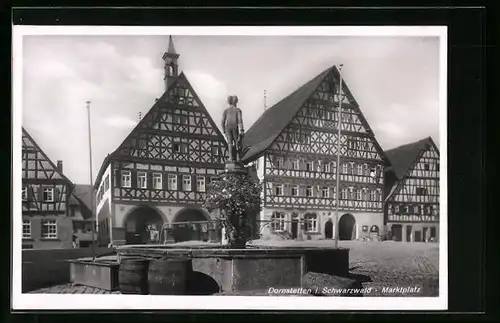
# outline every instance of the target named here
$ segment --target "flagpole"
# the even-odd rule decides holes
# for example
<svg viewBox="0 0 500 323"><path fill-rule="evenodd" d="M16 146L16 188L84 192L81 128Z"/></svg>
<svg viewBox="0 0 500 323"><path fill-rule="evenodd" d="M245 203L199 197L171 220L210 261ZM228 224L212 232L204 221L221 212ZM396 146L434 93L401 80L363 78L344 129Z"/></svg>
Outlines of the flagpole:
<svg viewBox="0 0 500 323"><path fill-rule="evenodd" d="M88 118L88 129L89 151L89 170L91 190L91 195L90 199L91 207L92 232L92 242L91 246L92 250L92 259L94 262L96 257L95 250L95 237L96 233L95 232L96 220L95 216L94 195L95 197L94 191L92 171L92 158L91 135L91 124L90 105L91 101L86 101Z"/></svg>
<svg viewBox="0 0 500 323"><path fill-rule="evenodd" d="M339 179L340 171L340 152L341 144L340 146L341 138L342 114L342 103L343 99L342 86L342 76L341 71L344 64L340 64L338 69L340 77L339 96L339 103L338 124L337 147L337 152L336 175L336 200L335 233L335 248L338 248L339 234L339 207L340 185L340 177Z"/></svg>

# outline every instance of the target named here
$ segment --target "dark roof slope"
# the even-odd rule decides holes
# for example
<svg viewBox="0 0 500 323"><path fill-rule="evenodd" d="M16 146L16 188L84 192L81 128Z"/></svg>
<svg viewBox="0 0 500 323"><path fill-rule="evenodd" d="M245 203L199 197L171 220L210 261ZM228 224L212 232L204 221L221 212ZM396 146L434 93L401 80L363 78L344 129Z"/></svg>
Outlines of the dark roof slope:
<svg viewBox="0 0 500 323"><path fill-rule="evenodd" d="M392 168L391 168L394 173L399 180L402 179L419 156L422 151L431 145L433 145L438 153L440 153L436 146L431 137L427 137L423 139L412 143L411 143L400 146L390 150L385 151L385 154L389 160L391 164Z"/></svg>
<svg viewBox="0 0 500 323"><path fill-rule="evenodd" d="M243 153L244 151L243 161L247 163L259 157L262 152L269 147L291 121L303 105L307 99L309 99L314 92L331 72L335 80L340 80L340 73L335 66L331 66L289 95L264 112L245 134L243 140ZM343 92L346 96L350 104L359 109L359 106L347 85L345 80L343 80ZM371 129L360 111L360 117L367 130L371 133ZM375 140L377 150L384 160L383 151Z"/></svg>
<svg viewBox="0 0 500 323"><path fill-rule="evenodd" d="M95 196L93 193L93 186L86 184L75 184L74 187L73 192L70 198L70 205L79 205L81 213L83 218L87 219L92 217L92 200L95 204Z"/></svg>
<svg viewBox="0 0 500 323"><path fill-rule="evenodd" d="M250 161L254 157L264 150L269 147L276 138L290 122L305 102L314 92L331 70L333 68L328 68L292 93L268 109L259 117L245 134L243 140L243 145L245 153L243 157L243 161Z"/></svg>

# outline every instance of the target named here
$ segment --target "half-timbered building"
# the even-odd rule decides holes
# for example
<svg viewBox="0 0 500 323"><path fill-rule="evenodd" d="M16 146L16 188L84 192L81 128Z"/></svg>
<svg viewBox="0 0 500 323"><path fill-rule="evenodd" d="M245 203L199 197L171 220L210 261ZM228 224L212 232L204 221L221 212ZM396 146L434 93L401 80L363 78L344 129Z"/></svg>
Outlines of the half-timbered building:
<svg viewBox="0 0 500 323"><path fill-rule="evenodd" d="M92 205L95 205L95 196L93 188L93 185L83 184L75 184L73 187L73 191L69 200L69 216L72 220L73 226L73 241L75 247L80 248L91 247L96 241L96 237L91 226L95 225L95 216L92 211Z"/></svg>
<svg viewBox="0 0 500 323"><path fill-rule="evenodd" d="M68 215L68 201L73 186L69 179L64 176L62 161L57 161L57 165L51 161L29 133L23 127L22 132L22 216L23 220L22 231L22 248L47 249L72 248L72 234L73 228L71 219Z"/></svg>
<svg viewBox="0 0 500 323"><path fill-rule="evenodd" d="M227 154L227 146L223 136L194 90L184 73L178 73L178 54L170 37L168 51L162 56L165 63L165 91L117 149L105 158L95 182L99 238L102 245L112 242L116 245L128 243L148 243L160 240L179 241L188 239L203 240L214 238L216 230L211 222L213 215L208 214L201 206L205 198L207 186L223 170ZM172 223L176 223L175 230L167 231L167 236L161 236L159 229L164 225L168 228Z"/></svg>
<svg viewBox="0 0 500 323"><path fill-rule="evenodd" d="M261 233L285 234L293 238L315 239L333 237L337 224L340 239L353 239L371 236L377 236L383 224L383 193L384 183L383 170L387 162L373 132L345 82L342 87L344 96L339 97L340 74L336 67L330 67L270 108L268 108L246 133L243 141L245 151L244 162L255 164L258 176L264 187L262 199L263 209L260 215ZM335 224L336 194L340 194L339 199L339 222ZM341 135L339 140L338 134L339 106L342 99L341 128ZM339 183L340 191L336 192L336 167L340 167ZM336 151L338 139L340 143L340 151ZM337 154L340 154L340 162L337 166Z"/></svg>
<svg viewBox="0 0 500 323"><path fill-rule="evenodd" d="M431 137L386 151L386 155L392 165L385 173L386 181L385 220L392 239L398 241L419 242L438 241L439 235L439 184L440 166L439 151Z"/></svg>

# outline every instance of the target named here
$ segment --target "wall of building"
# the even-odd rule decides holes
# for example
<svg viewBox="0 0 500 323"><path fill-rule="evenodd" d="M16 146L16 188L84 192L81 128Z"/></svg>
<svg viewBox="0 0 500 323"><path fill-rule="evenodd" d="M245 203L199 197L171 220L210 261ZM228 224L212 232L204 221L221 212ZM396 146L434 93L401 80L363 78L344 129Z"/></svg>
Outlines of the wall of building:
<svg viewBox="0 0 500 323"><path fill-rule="evenodd" d="M431 230L432 227L436 228L435 237L434 242L439 242L439 223L435 222L423 222L417 223L411 222L413 223L388 223L388 227L392 230L393 225L399 225L402 227L402 231L401 242L417 242L416 239L417 233L415 232L420 232L420 237L421 237L419 242L431 242L425 238L430 238ZM411 233L408 240L407 229L409 227L411 227ZM424 237L424 228L428 228L427 231L427 237ZM390 234L394 236L394 233Z"/></svg>
<svg viewBox="0 0 500 323"><path fill-rule="evenodd" d="M36 289L48 287L61 284L69 283L70 279L70 264L65 260L75 259L92 256L92 251L89 247L84 249L49 250L22 250L22 292L28 292ZM113 249L103 248L95 248L96 255L104 255L112 253Z"/></svg>
<svg viewBox="0 0 500 323"><path fill-rule="evenodd" d="M61 216L56 216L46 215L42 216L38 215L32 215L28 216L23 216L23 220L31 220L31 238L25 239L22 242L23 248L30 249L57 249L72 248L73 224L71 217ZM57 230L57 238L42 238L42 220L56 220Z"/></svg>
<svg viewBox="0 0 500 323"><path fill-rule="evenodd" d="M176 216L180 211L188 209L196 209L201 211L207 219L214 219L218 216L214 213L210 216L207 211L194 206L185 205L181 206L177 205L158 205L155 203L145 203L143 202L135 204L127 204L116 202L113 205L114 222L113 231L113 240L119 244L125 243L125 237L128 220L129 221L133 222L133 219L128 218L132 212L142 206L152 207L162 218L164 223L170 223L177 221Z"/></svg>
<svg viewBox="0 0 500 323"><path fill-rule="evenodd" d="M290 210L279 208L264 208L260 215L260 233L262 237L268 236L273 234L270 222L274 212L281 212L285 213L285 229L288 233L284 234L284 236L290 238L292 229L292 219L294 213L298 214L298 219L300 220L298 228L300 232L299 235L303 240L309 240L325 239L325 223L330 219L333 223L333 232L335 232L335 210L299 210ZM354 216L355 222L354 231L355 229L355 234L354 239L361 239L375 236L369 232L371 228L374 224L379 228L379 236L383 229L383 213L357 212L347 212ZM317 230L313 232L306 232L303 225L302 225L305 213L317 213ZM346 212L342 210L339 214L339 221ZM363 232L363 226L367 226L367 230Z"/></svg>

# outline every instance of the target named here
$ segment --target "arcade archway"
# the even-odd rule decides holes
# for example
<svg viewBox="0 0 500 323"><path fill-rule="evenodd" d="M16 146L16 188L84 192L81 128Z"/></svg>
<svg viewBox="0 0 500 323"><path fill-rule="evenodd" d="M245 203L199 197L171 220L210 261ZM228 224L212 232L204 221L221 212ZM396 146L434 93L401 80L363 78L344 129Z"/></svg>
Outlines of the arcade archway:
<svg viewBox="0 0 500 323"><path fill-rule="evenodd" d="M328 219L325 224L325 230L324 228L325 234L325 239L332 239L333 237L333 223L331 219Z"/></svg>
<svg viewBox="0 0 500 323"><path fill-rule="evenodd" d="M164 221L162 215L154 208L147 206L141 206L132 210L127 216L125 220L126 236L126 244L138 244L159 243L159 234Z"/></svg>
<svg viewBox="0 0 500 323"><path fill-rule="evenodd" d="M355 237L355 219L353 215L349 214L343 214L339 221L339 240L353 240Z"/></svg>
<svg viewBox="0 0 500 323"><path fill-rule="evenodd" d="M190 208L185 208L187 209L183 209L176 214L172 223L173 227L172 229L173 238L175 242L179 242L195 240L200 241L207 241L209 238L208 230L209 232L209 219L202 210Z"/></svg>

